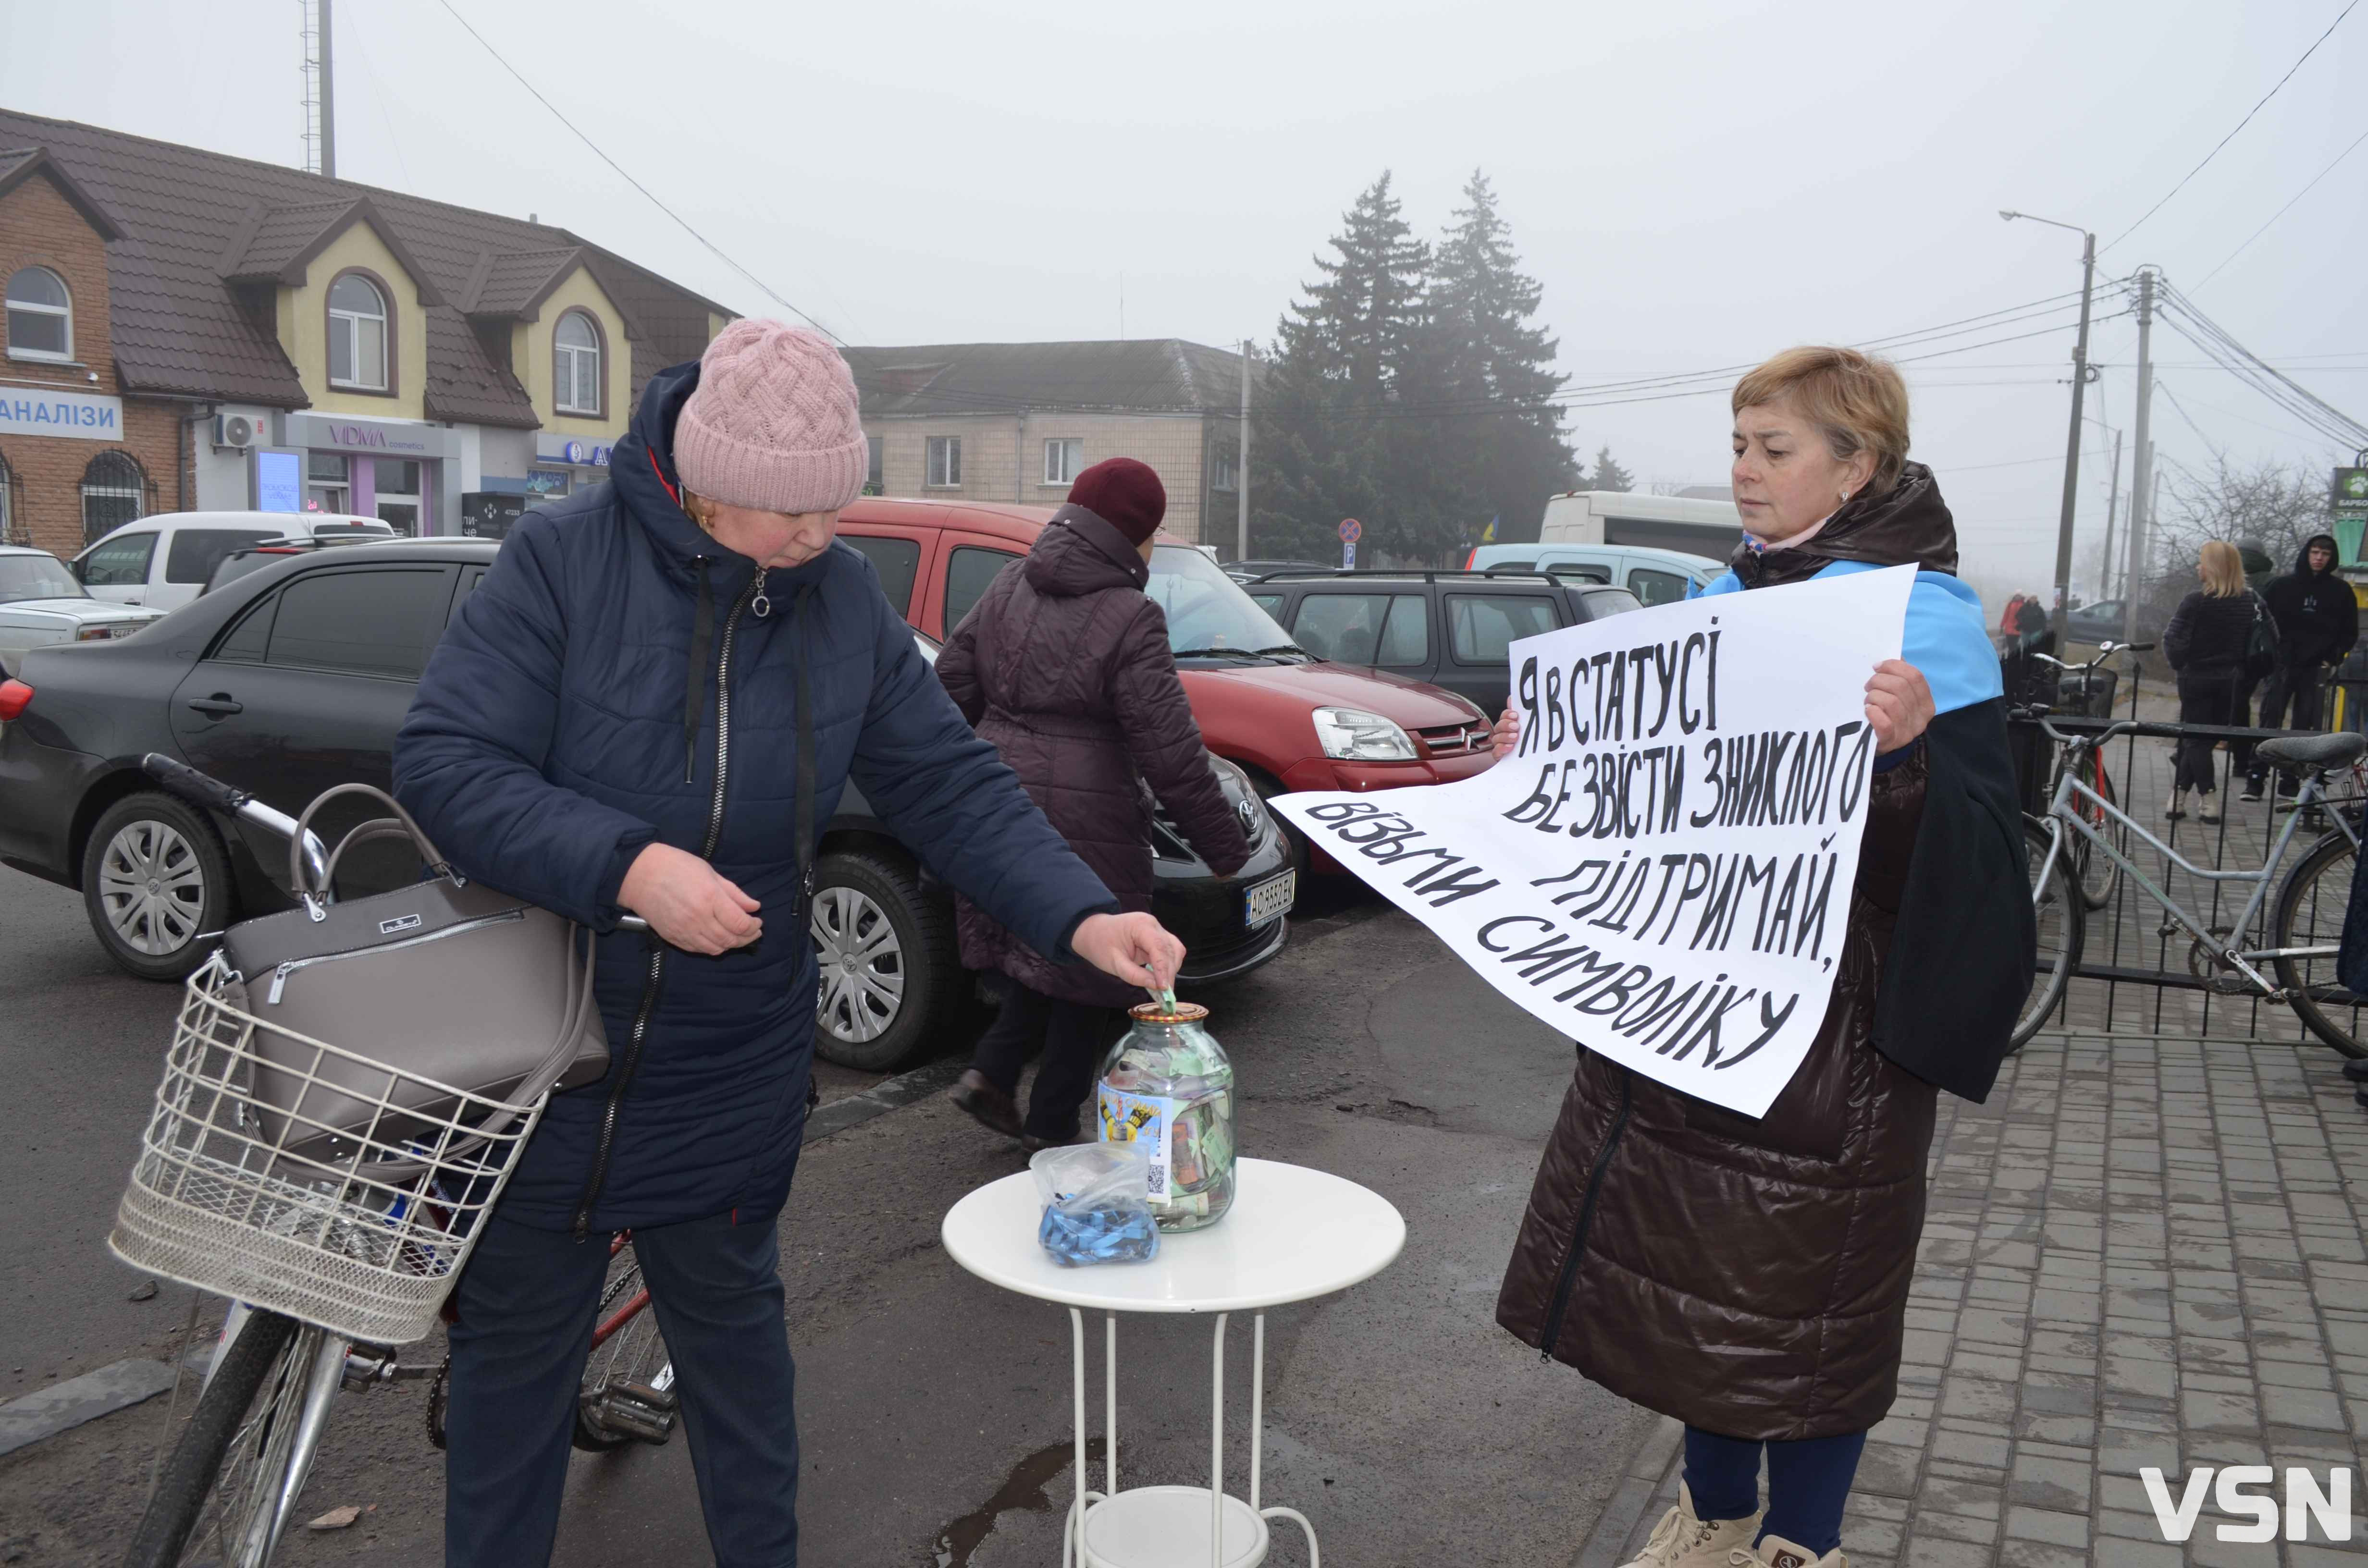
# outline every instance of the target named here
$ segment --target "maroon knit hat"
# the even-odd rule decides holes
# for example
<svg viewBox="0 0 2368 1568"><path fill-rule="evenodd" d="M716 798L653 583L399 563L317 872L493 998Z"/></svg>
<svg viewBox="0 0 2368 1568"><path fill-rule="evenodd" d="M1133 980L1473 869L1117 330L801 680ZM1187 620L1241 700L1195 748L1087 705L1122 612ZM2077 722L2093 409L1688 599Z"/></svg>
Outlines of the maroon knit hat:
<svg viewBox="0 0 2368 1568"><path fill-rule="evenodd" d="M1163 483L1152 467L1136 460L1121 457L1103 460L1085 469L1070 485L1068 501L1098 515L1139 546L1152 536L1164 517L1167 500Z"/></svg>

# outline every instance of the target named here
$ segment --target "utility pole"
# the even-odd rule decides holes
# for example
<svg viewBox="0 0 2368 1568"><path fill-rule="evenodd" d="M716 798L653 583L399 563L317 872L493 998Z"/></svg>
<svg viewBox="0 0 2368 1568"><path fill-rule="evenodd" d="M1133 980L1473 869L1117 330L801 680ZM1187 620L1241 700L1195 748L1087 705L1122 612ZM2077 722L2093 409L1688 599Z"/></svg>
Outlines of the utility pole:
<svg viewBox="0 0 2368 1568"><path fill-rule="evenodd" d="M2127 562L2124 578L2124 642L2135 642L2144 578L2146 537L2155 513L2153 490L2156 485L2150 434L2150 408L2154 369L2150 353L2150 330L2156 282L2155 269L2146 267L2138 271L2136 412L2133 437L2135 451L2131 512L2127 527Z"/></svg>
<svg viewBox="0 0 2368 1568"><path fill-rule="evenodd" d="M1250 401L1251 392L1250 343L1243 339L1240 346L1242 368L1238 448L1236 466L1237 516L1236 561L1249 559L1249 502Z"/></svg>
<svg viewBox="0 0 2368 1568"><path fill-rule="evenodd" d="M332 31L333 0L318 0L319 84L318 88L321 138L321 173L327 177L336 177L336 147Z"/></svg>
<svg viewBox="0 0 2368 1568"><path fill-rule="evenodd" d="M2115 562L2113 552L2113 538L2118 505L2121 460L2123 446L2123 433L2117 430L2114 434L2114 448L2105 539L2100 562L2100 598L2111 597Z"/></svg>
<svg viewBox="0 0 2368 1568"><path fill-rule="evenodd" d="M2063 484L2055 567L2055 583L2051 623L2059 651L2066 641L2080 445L2083 437L2083 402L2089 373L2088 361L2091 301L2096 245L2094 234L2074 225L2004 210L1999 215L2007 222L2021 218L2084 233L2083 284L2078 335L2073 354L2074 368L2069 433Z"/></svg>

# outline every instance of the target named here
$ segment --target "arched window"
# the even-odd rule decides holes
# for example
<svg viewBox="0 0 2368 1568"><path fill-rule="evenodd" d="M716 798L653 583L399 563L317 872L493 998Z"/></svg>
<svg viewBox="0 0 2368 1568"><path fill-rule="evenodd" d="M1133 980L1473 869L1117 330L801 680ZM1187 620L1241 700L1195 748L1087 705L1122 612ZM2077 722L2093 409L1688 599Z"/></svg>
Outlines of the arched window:
<svg viewBox="0 0 2368 1568"><path fill-rule="evenodd" d="M601 335L590 314L577 309L562 314L554 330L553 389L557 412L598 417L603 414Z"/></svg>
<svg viewBox="0 0 2368 1568"><path fill-rule="evenodd" d="M8 280L6 301L7 349L10 358L71 362L73 355L71 297L63 280L53 272L43 267L28 267L14 273Z"/></svg>
<svg viewBox="0 0 2368 1568"><path fill-rule="evenodd" d="M85 542L95 542L108 532L144 515L145 476L140 465L130 454L112 449L99 454L88 463L80 486Z"/></svg>
<svg viewBox="0 0 2368 1568"><path fill-rule="evenodd" d="M388 305L379 288L361 273L347 273L334 281L328 294L328 355L331 385L381 392L390 388Z"/></svg>

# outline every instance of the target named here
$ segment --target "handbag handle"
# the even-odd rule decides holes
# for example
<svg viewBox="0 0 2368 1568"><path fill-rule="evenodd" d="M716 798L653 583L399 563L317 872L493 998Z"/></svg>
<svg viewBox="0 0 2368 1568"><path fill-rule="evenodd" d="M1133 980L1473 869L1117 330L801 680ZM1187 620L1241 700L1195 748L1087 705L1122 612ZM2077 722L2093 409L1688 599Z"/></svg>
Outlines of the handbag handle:
<svg viewBox="0 0 2368 1568"><path fill-rule="evenodd" d="M408 812L393 797L370 785L350 782L332 787L314 798L302 812L289 846L290 884L316 919L331 895L329 887L313 888L302 849L313 816L328 802L342 796L361 795L383 804L413 841L422 858L437 874L457 881L450 866ZM338 846L340 853L355 836L350 833ZM363 825L377 825L383 818Z"/></svg>

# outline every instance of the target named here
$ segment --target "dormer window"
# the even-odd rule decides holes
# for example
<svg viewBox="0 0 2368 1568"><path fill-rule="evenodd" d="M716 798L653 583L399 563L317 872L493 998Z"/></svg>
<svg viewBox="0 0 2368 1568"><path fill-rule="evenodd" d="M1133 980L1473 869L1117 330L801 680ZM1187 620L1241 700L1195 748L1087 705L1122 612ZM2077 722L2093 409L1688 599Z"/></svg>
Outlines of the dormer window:
<svg viewBox="0 0 2368 1568"><path fill-rule="evenodd" d="M603 415L601 336L597 323L583 310L570 310L558 318L553 335L553 389L557 413L596 417Z"/></svg>
<svg viewBox="0 0 2368 1568"><path fill-rule="evenodd" d="M11 275L6 287L6 310L8 357L15 358L61 362L73 361L71 298L63 282L55 273L43 267L28 267Z"/></svg>
<svg viewBox="0 0 2368 1568"><path fill-rule="evenodd" d="M390 388L389 313L386 297L373 281L360 273L349 272L336 279L328 293L328 369L331 386L372 392L385 392Z"/></svg>

